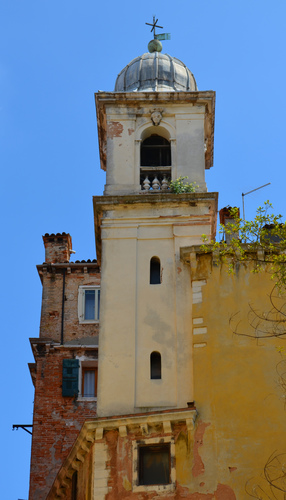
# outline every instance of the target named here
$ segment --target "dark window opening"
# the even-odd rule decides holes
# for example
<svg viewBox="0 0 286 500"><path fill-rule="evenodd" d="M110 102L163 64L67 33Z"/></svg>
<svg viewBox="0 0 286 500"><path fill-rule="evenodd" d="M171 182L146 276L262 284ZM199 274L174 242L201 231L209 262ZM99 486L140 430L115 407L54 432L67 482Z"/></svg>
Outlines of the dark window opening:
<svg viewBox="0 0 286 500"><path fill-rule="evenodd" d="M161 282L161 272L160 259L157 257L152 257L150 261L150 284L160 284Z"/></svg>
<svg viewBox="0 0 286 500"><path fill-rule="evenodd" d="M71 496L71 500L77 500L77 471L75 471L72 476L72 481Z"/></svg>
<svg viewBox="0 0 286 500"><path fill-rule="evenodd" d="M166 444L161 444L149 446L145 446L139 447L139 485L151 485L170 484L170 443Z"/></svg>
<svg viewBox="0 0 286 500"><path fill-rule="evenodd" d="M170 142L166 139L158 135L153 134L142 142L141 147L141 166L159 167L162 166L171 166L171 149Z"/></svg>
<svg viewBox="0 0 286 500"><path fill-rule="evenodd" d="M150 375L151 379L161 379L161 354L158 352L155 351L151 353L150 358Z"/></svg>

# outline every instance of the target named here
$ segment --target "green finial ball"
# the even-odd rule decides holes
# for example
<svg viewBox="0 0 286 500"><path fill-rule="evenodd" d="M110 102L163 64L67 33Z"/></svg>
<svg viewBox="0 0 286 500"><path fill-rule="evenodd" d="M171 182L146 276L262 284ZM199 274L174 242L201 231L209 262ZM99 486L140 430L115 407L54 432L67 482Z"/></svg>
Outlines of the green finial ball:
<svg viewBox="0 0 286 500"><path fill-rule="evenodd" d="M156 39L154 39L150 41L148 45L148 49L150 53L157 52L161 52L163 47L162 48L162 43L158 40Z"/></svg>

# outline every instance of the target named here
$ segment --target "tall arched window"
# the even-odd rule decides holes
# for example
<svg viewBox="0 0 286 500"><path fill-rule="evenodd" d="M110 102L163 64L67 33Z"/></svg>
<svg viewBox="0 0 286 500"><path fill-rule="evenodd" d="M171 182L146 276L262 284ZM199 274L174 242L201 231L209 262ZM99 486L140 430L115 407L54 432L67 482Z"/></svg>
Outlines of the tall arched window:
<svg viewBox="0 0 286 500"><path fill-rule="evenodd" d="M171 166L171 146L169 141L163 137L156 134L152 134L142 142L141 147L141 166L152 167Z"/></svg>
<svg viewBox="0 0 286 500"><path fill-rule="evenodd" d="M155 351L151 353L150 358L150 378L153 379L161 379L161 355L159 352Z"/></svg>
<svg viewBox="0 0 286 500"><path fill-rule="evenodd" d="M157 257L152 257L150 261L150 284L160 284L161 282L161 270L160 259Z"/></svg>

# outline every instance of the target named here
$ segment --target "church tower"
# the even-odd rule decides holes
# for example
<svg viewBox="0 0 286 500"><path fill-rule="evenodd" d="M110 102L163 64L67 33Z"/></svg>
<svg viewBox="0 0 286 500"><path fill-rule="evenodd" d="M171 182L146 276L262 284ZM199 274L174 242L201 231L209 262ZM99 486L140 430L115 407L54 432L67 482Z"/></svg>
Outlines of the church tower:
<svg viewBox="0 0 286 500"><path fill-rule="evenodd" d="M131 61L117 76L114 92L100 92L95 95L97 113L101 166L106 172L105 195L94 198L94 208L97 255L101 262L101 310L99 347L98 416L133 414L155 410L186 408L193 403L192 330L192 293L189 269L180 259L180 248L202 243L202 233L210 239L214 238L216 225L217 193L207 193L204 171L213 165L213 148L215 96L214 91L198 91L194 75L180 60L160 52L160 41L152 40L149 52ZM193 192L174 193L170 187L170 181L175 182L179 177L192 184Z"/></svg>
<svg viewBox="0 0 286 500"><path fill-rule="evenodd" d="M247 259L236 265L233 275L227 272L229 253L222 260L213 245L202 246L202 234L209 241L215 238L218 194L207 192L205 173L213 164L215 92L199 91L193 74L181 61L161 52L161 44L156 38L149 43L149 52L132 60L117 76L114 92L99 92L95 95L101 168L107 172L104 195L94 197L94 215L97 261L70 262L72 240L69 234L44 234L45 262L37 267L43 286L40 337L30 339L35 360L30 369L35 387L30 492L29 500L239 500L243 498L272 498L273 489L285 492L285 448L280 448L285 431L285 411L282 399L285 395L285 363L277 349L277 334L284 323L285 298L276 327L272 312L266 314L273 285L268 259L275 249L247 248ZM249 323L249 304L253 304L251 312L258 321ZM261 264L260 274L252 273L257 259Z"/></svg>

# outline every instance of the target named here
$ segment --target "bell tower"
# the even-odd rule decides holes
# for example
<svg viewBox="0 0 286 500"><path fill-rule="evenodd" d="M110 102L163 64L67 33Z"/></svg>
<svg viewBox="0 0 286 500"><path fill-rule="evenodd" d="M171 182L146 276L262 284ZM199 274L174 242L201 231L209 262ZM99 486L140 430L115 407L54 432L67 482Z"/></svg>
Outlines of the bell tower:
<svg viewBox="0 0 286 500"><path fill-rule="evenodd" d="M180 60L160 52L161 43L154 39L149 52L132 60L117 76L114 92L99 92L95 96L97 114L101 168L106 171L106 184L103 196L94 197L94 213L98 260L101 261L101 311L99 345L98 416L127 415L157 410L186 408L193 400L192 334L192 291L189 271L180 259L180 249L185 246L200 245L202 233L214 239L216 225L217 193L207 193L204 171L212 166L215 99L214 91L198 91L194 75ZM168 184L180 177L188 177L188 182L194 183L195 192L173 194Z"/></svg>

